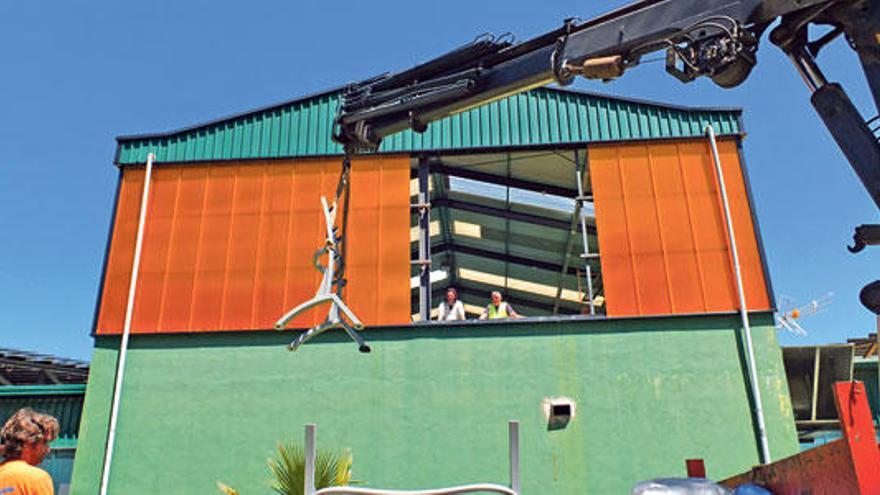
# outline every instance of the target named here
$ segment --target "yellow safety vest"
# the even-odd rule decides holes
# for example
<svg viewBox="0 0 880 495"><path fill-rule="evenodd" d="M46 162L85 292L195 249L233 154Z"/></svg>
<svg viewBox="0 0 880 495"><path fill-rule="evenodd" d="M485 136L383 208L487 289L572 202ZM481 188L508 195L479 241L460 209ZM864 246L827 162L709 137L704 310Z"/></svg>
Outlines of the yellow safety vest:
<svg viewBox="0 0 880 495"><path fill-rule="evenodd" d="M488 310L488 319L497 319L506 318L509 316L508 305L506 302L502 302L498 308L493 304L490 303L487 308Z"/></svg>

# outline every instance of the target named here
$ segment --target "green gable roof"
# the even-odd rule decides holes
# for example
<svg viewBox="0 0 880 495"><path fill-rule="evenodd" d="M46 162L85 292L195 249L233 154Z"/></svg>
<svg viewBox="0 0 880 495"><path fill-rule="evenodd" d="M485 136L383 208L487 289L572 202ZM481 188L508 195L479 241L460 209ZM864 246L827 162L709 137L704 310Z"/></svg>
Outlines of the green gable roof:
<svg viewBox="0 0 880 495"><path fill-rule="evenodd" d="M408 130L386 138L379 151L383 153L477 149L691 137L702 136L704 127L711 123L719 135L736 135L742 132L739 109L688 108L554 88L539 88L486 104L431 124L427 132L421 135ZM334 90L188 128L160 134L119 137L115 163L121 165L145 162L148 152L155 152L158 162L186 162L341 155L341 147L330 140L331 128L339 97L339 90Z"/></svg>

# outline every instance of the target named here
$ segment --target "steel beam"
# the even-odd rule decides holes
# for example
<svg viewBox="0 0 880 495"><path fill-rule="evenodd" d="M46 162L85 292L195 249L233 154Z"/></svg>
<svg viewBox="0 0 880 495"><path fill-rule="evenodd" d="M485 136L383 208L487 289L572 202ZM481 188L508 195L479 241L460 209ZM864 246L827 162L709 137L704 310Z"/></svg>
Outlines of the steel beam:
<svg viewBox="0 0 880 495"><path fill-rule="evenodd" d="M440 223L441 233L444 243L452 243L452 239L449 213L447 209L438 209L437 217ZM447 286L455 287L458 280L457 266L454 251L450 251L447 262L448 278ZM442 175L434 173L432 177L436 197L443 197L446 193L446 185ZM439 252L432 247L432 254Z"/></svg>
<svg viewBox="0 0 880 495"><path fill-rule="evenodd" d="M429 321L431 317L431 281L430 218L430 199L429 188L430 168L428 156L422 155L418 161L418 187L419 237L418 243L420 272L419 283L419 308L421 321Z"/></svg>
<svg viewBox="0 0 880 495"><path fill-rule="evenodd" d="M445 207L498 218L506 219L568 231L570 227L569 222L525 213L506 210L443 197L433 200L433 207ZM587 233L591 235L596 235L596 229L591 226L587 226Z"/></svg>
<svg viewBox="0 0 880 495"><path fill-rule="evenodd" d="M480 257L502 262L506 262L531 268L535 268L545 270L552 272L559 272L563 270L563 265L514 255L509 255L489 250L458 244L451 241L434 244L431 248L432 255L437 255L446 252L463 254ZM578 276L577 268L568 266L564 273L567 275ZM418 254L414 251L413 255Z"/></svg>
<svg viewBox="0 0 880 495"><path fill-rule="evenodd" d="M537 298L550 299L546 296L538 294L527 293L514 289L508 288L504 300L512 305L516 309L523 306L545 311L549 313L554 309L552 304L540 302ZM489 302L489 297L492 290L500 290L500 288L483 283L470 280L463 280L459 282L458 290L461 295L468 295L484 299L487 305ZM519 294L527 294L530 296L524 297ZM534 299L530 299L527 297L534 297Z"/></svg>
<svg viewBox="0 0 880 495"><path fill-rule="evenodd" d="M559 186L548 185L526 180L513 178L481 172L466 168L460 168L446 165L441 161L433 161L430 168L435 172L444 174L448 176L461 178L512 187L524 190L541 193L551 194L567 198L576 196L578 190Z"/></svg>

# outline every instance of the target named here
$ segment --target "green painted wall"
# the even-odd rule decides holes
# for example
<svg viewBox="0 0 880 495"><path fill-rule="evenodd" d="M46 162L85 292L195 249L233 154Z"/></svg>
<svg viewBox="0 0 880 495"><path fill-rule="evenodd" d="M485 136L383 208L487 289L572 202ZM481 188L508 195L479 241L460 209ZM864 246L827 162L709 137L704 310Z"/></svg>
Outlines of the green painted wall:
<svg viewBox="0 0 880 495"><path fill-rule="evenodd" d="M635 482L650 477L684 475L684 458L705 457L710 476L721 478L744 470L758 461L741 361L737 315L560 322L518 322L506 324L374 329L366 332L374 353L364 356L341 334L326 334L292 354L285 349L292 333L137 336L132 338L119 423L117 448L110 493L214 493L214 481L221 480L249 494L269 493L266 460L279 439L301 439L304 423L317 422L319 447L350 447L354 454L354 477L381 488L427 488L479 481L507 482L506 422L512 418L522 421L523 485L525 494L626 494ZM99 337L93 359L71 493L97 493L118 340ZM799 451L781 358L770 314L753 315L755 345L772 451L776 459ZM545 396L567 396L577 400L577 416L566 429L548 432L540 405Z"/></svg>

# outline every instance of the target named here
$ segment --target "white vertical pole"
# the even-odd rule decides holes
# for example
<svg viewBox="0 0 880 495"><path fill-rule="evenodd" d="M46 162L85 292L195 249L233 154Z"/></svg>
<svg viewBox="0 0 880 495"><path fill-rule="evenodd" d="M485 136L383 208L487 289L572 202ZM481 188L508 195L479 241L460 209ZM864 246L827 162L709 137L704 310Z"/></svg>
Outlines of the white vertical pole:
<svg viewBox="0 0 880 495"><path fill-rule="evenodd" d="M315 424L305 424L305 442L304 495L315 495L315 468L316 448L315 444L316 430Z"/></svg>
<svg viewBox="0 0 880 495"><path fill-rule="evenodd" d="M754 351L743 286L742 276L734 233L732 218L716 141L714 129L711 125L707 125L705 131L709 138L712 153L722 199L727 229L737 285L741 319L745 337L750 386L754 402L754 412L760 445L761 463L766 464L771 461L758 379L758 375L755 362Z"/></svg>
<svg viewBox="0 0 880 495"><path fill-rule="evenodd" d="M519 433L519 422L512 419L509 423L509 456L511 489L518 495L520 494L520 456Z"/></svg>
<svg viewBox="0 0 880 495"><path fill-rule="evenodd" d="M147 157L144 183L141 202L134 255L123 330L118 359L113 394L109 425L100 489L100 495L107 495L110 471L115 443L117 421L123 382L126 359L133 313L141 254L143 241L144 228L148 205L152 168L156 156L150 152Z"/></svg>
<svg viewBox="0 0 880 495"><path fill-rule="evenodd" d="M423 155L418 158L418 185L419 237L418 241L420 274L419 279L419 307L421 322L430 322L432 309L431 294L431 268L430 260L431 256L430 249L430 210L429 206L430 198L429 186L430 168L428 157Z"/></svg>

